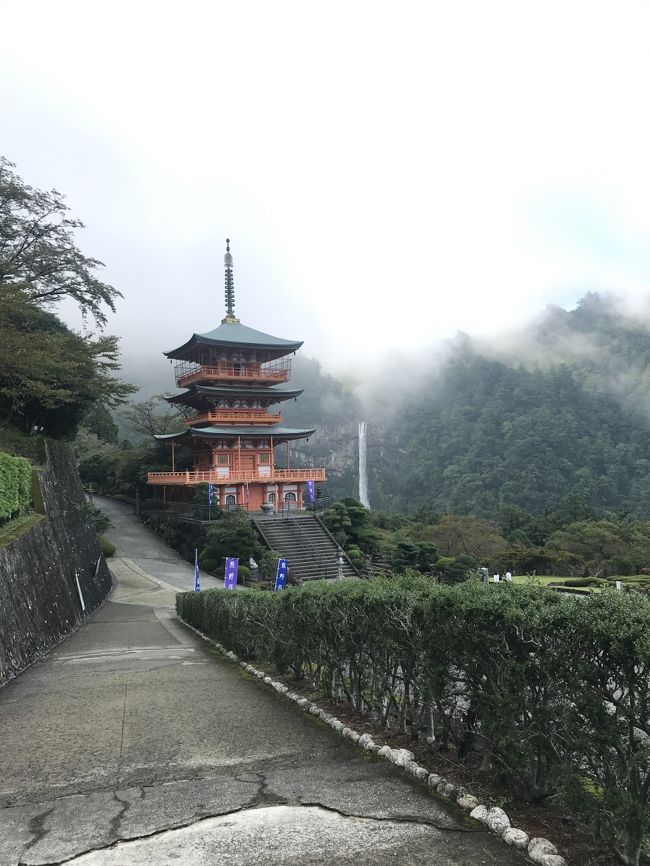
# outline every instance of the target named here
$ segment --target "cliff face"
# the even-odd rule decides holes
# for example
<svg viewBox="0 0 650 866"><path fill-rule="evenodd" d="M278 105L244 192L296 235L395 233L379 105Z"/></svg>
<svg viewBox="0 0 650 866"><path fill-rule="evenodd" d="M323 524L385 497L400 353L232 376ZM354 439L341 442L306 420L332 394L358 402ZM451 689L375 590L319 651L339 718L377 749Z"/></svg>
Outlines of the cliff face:
<svg viewBox="0 0 650 866"><path fill-rule="evenodd" d="M327 423L320 422L315 434L310 437L309 442L302 441L292 446L292 458L294 466L325 466L328 480L323 486L323 495L338 498L346 496L357 496L358 490L358 424L356 420L346 424L341 422ZM279 454L282 460L281 450Z"/></svg>
<svg viewBox="0 0 650 866"><path fill-rule="evenodd" d="M86 514L85 499L72 450L64 443L47 442L47 468L39 475L45 516L27 532L0 552L0 685L5 683L54 646L81 623L108 595L112 584L111 575L100 552L97 536ZM85 606L83 611L80 593Z"/></svg>

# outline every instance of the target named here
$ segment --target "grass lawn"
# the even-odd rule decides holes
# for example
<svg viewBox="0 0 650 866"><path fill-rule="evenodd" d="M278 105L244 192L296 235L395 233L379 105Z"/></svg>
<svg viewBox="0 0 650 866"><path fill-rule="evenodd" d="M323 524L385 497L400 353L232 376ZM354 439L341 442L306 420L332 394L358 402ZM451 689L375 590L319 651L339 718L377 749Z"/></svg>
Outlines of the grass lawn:
<svg viewBox="0 0 650 866"><path fill-rule="evenodd" d="M597 586L589 587L585 586L581 587L566 587L572 593L597 593L602 592L603 588L609 587L614 588L616 579L633 587L638 586L644 587L650 585L650 578L646 575L637 575L635 576L612 576L608 578L606 583L599 582ZM536 576L519 575L521 576L513 576L513 582L519 584L534 583L543 586L553 583L561 585L564 581L573 579L569 577L561 576L535 575Z"/></svg>
<svg viewBox="0 0 650 866"><path fill-rule="evenodd" d="M533 576L523 575L515 575L513 578L513 582L519 584L524 584L532 582L542 585L546 585L551 582L560 582L571 578L567 576L559 576L537 575Z"/></svg>

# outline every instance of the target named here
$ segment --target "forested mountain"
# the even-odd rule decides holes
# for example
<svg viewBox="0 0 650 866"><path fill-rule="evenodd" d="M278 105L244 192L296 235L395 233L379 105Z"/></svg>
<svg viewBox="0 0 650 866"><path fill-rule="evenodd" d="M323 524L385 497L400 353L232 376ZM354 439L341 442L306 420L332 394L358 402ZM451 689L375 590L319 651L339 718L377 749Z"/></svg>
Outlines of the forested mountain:
<svg viewBox="0 0 650 866"><path fill-rule="evenodd" d="M623 315L612 298L589 294L571 311L551 307L531 325L498 341L482 342L463 335L452 341L446 353L437 352L428 372L406 373L406 381L364 383L364 391L372 396L363 402L354 398L353 391L322 372L317 363L306 359L296 365L296 379L307 391L286 413L290 421L318 426L317 435L299 452L305 463L330 467L329 493L354 496L357 489L357 421L367 418L371 504L380 509L409 512L425 504L440 513L467 513L495 517L503 506L517 506L532 514L543 514L576 497L600 511L621 511L650 517L650 327Z"/></svg>
<svg viewBox="0 0 650 866"><path fill-rule="evenodd" d="M437 511L494 516L503 505L515 505L537 515L575 495L599 509L619 509L650 516L650 456L649 391L650 333L646 327L623 318L611 300L588 294L571 313L554 308L499 352L466 338L459 338L443 366L429 373L417 393L399 405L393 415L375 428L371 488L376 506L409 512L419 505L430 505Z"/></svg>

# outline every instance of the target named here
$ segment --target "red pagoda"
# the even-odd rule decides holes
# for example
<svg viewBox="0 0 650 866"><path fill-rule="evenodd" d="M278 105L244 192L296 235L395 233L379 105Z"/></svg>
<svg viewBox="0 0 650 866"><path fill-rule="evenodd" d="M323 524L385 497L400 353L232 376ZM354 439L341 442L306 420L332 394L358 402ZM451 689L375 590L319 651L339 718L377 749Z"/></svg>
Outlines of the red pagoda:
<svg viewBox="0 0 650 866"><path fill-rule="evenodd" d="M299 349L303 342L281 339L242 325L234 313L234 283L232 258L228 239L225 259L225 285L226 315L219 326L206 333L193 335L185 344L164 354L178 362L175 368L176 385L187 390L166 399L171 403L190 408L195 413L186 421L187 429L181 433L157 436L158 441L170 441L172 449L172 472L149 472L148 484L171 486L177 489L174 499L187 499L178 488L191 488L203 483L214 484L214 504L223 507L239 506L252 511L303 507L303 485L309 480L323 482L326 477L324 468L290 469L290 442L310 437L315 429L293 429L282 426L282 415L268 411L271 406L299 396L303 391L276 387L290 379L291 361L287 356ZM193 459L193 470L175 472L175 443L189 446ZM275 450L282 445L286 446L286 468L275 467Z"/></svg>

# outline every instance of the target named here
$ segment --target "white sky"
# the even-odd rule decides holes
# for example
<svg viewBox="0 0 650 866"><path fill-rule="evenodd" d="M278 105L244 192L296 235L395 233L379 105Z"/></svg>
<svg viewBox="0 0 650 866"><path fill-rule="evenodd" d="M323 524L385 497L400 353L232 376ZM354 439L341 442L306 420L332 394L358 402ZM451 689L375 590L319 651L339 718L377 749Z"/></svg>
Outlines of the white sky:
<svg viewBox="0 0 650 866"><path fill-rule="evenodd" d="M460 330L498 335L550 303L570 305L587 290L618 290L633 298L647 295L650 275L650 50L650 4L608 0L424 2L195 2L0 0L0 148L28 183L66 192L73 213L87 223L79 245L108 265L103 276L125 294L108 330L122 335L125 355L158 354L217 324L223 316L223 258L225 236L232 238L238 316L247 324L283 337L305 339L304 351L340 368L363 353L422 346Z"/></svg>

